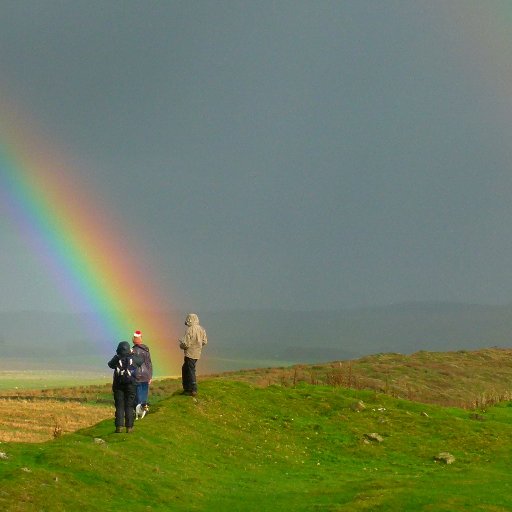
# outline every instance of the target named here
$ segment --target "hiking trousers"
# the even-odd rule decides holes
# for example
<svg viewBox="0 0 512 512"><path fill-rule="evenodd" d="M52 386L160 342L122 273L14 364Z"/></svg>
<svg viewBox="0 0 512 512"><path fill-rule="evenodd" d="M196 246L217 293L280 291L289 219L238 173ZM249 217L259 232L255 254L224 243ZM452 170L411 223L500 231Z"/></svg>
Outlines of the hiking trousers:
<svg viewBox="0 0 512 512"><path fill-rule="evenodd" d="M196 367L197 359L193 359L185 356L184 361L182 368L182 382L183 388L185 392L197 392L196 371Z"/></svg>
<svg viewBox="0 0 512 512"><path fill-rule="evenodd" d="M113 389L115 408L115 427L133 427L134 421L134 413L136 390L136 384L117 384Z"/></svg>

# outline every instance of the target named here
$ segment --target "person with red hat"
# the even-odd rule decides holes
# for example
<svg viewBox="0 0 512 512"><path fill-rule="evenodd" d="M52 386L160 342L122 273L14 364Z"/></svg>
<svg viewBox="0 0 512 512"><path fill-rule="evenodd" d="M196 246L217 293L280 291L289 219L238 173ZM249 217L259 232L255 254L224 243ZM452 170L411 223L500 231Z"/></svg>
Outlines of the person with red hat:
<svg viewBox="0 0 512 512"><path fill-rule="evenodd" d="M150 352L149 347L142 342L142 334L140 330L136 330L132 336L133 345L132 349L134 354L141 357L143 361L141 365L137 370L135 380L136 378L136 406L140 405L142 409L147 411L148 407L148 403L149 385L151 384L153 372Z"/></svg>

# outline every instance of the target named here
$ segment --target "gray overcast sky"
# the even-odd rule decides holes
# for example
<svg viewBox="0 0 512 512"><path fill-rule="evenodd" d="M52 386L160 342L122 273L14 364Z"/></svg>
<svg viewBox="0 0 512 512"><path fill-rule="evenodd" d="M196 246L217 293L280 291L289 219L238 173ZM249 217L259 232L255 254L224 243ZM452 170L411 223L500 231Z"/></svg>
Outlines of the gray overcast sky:
<svg viewBox="0 0 512 512"><path fill-rule="evenodd" d="M511 100L512 35L503 20L506 2L483 3L462 0L396 1L77 1L5 1L0 1L0 84L2 96L14 99L30 112L49 137L85 166L103 201L121 220L134 247L144 245L170 294L183 309L276 308L307 310L432 300L495 303L512 303ZM67 308L30 256L5 217L0 225L1 310Z"/></svg>

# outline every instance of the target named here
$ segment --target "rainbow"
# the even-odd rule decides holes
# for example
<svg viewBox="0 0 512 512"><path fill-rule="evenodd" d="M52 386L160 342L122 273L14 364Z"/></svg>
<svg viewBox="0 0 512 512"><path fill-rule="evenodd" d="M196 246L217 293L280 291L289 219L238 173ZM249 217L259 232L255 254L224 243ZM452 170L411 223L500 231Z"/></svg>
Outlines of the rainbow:
<svg viewBox="0 0 512 512"><path fill-rule="evenodd" d="M76 312L87 312L85 326L89 338L104 356L113 354L118 342L122 340L131 341L131 333L138 328L143 332L143 340L150 347L156 376L176 375L181 355L175 341L177 321L172 315L174 308L151 271L150 259L139 246L134 252L132 240L122 237L123 228L115 223L115 215L97 200L98 195L84 183L84 175L68 162L63 152L58 150L41 135L35 136L33 121L12 104L1 104L0 112L0 199L9 219L41 263L62 295Z"/></svg>

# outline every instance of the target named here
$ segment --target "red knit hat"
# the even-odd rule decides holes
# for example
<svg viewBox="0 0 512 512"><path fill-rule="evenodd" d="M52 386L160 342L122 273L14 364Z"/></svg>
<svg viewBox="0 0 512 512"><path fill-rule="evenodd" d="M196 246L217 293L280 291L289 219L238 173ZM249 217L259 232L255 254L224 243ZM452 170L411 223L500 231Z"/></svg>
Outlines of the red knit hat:
<svg viewBox="0 0 512 512"><path fill-rule="evenodd" d="M133 335L133 337L141 337L142 335L141 331L140 330L136 330Z"/></svg>

